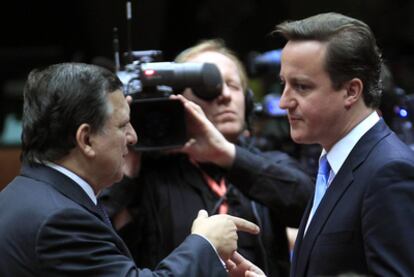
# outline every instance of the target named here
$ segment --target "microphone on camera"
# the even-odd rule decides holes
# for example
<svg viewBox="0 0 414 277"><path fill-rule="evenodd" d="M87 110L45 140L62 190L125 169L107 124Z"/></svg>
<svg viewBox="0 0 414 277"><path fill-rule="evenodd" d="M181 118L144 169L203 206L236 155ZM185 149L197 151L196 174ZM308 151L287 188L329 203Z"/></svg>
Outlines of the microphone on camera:
<svg viewBox="0 0 414 277"><path fill-rule="evenodd" d="M118 32L118 30L115 26L113 29L113 45L114 55L115 67L115 71L117 72L119 71L121 66L120 63L119 45Z"/></svg>

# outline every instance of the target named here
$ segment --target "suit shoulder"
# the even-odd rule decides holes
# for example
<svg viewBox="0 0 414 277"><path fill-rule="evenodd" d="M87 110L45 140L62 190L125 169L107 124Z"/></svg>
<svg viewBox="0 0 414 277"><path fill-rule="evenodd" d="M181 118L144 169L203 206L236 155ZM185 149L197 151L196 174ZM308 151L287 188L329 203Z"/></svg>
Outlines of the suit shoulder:
<svg viewBox="0 0 414 277"><path fill-rule="evenodd" d="M399 160L397 159L405 160L408 162L414 162L414 151L406 144L399 139L396 134L391 134L391 135L387 137L382 141L381 142L377 148L376 146L376 152L377 150L379 156L387 156L389 159L394 160Z"/></svg>

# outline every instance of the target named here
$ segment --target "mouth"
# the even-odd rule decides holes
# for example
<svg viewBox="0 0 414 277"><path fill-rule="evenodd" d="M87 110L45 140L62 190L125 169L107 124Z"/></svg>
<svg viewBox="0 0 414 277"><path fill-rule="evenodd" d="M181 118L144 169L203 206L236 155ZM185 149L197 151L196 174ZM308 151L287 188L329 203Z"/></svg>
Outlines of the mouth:
<svg viewBox="0 0 414 277"><path fill-rule="evenodd" d="M292 124L293 123L295 123L302 120L302 118L298 116L292 115L288 115L289 122Z"/></svg>
<svg viewBox="0 0 414 277"><path fill-rule="evenodd" d="M222 111L216 114L215 116L217 117L229 115L234 115L237 113L231 110L224 110L226 111Z"/></svg>
<svg viewBox="0 0 414 277"><path fill-rule="evenodd" d="M222 111L224 112L217 113L214 117L214 121L219 122L229 121L233 121L236 120L237 116L237 114L235 112L231 111Z"/></svg>
<svg viewBox="0 0 414 277"><path fill-rule="evenodd" d="M221 111L217 113L217 115L231 113L232 114L237 113L232 110L223 110L225 111Z"/></svg>

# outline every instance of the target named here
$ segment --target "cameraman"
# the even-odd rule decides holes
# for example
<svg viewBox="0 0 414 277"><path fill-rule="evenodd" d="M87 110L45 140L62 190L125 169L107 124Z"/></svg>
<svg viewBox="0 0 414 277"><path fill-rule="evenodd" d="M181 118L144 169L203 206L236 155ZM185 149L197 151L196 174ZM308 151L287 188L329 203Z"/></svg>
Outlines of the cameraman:
<svg viewBox="0 0 414 277"><path fill-rule="evenodd" d="M210 214L225 213L238 216L254 222L260 226L261 234L256 236L240 233L238 250L241 254L264 270L268 276L287 276L289 271L289 255L286 226L297 227L311 192L312 183L310 178L300 169L300 165L286 154L278 152L261 153L251 145L250 140L246 134L246 123L253 109L248 107L247 80L244 68L235 55L219 40L208 40L200 43L182 52L177 58L177 62L203 62L215 63L221 72L224 83L222 93L212 101L201 100L190 89L186 89L181 96L176 97L184 101L189 117L188 127L191 139L182 149L173 153L141 153L141 161L138 156L132 157L128 172L139 177L126 180L102 198L111 210L121 235L126 241L138 265L152 268L187 236L191 227L191 220L200 209L206 209ZM127 213L122 208L127 205ZM129 218L133 221L125 225ZM261 204L268 204L269 209Z"/></svg>

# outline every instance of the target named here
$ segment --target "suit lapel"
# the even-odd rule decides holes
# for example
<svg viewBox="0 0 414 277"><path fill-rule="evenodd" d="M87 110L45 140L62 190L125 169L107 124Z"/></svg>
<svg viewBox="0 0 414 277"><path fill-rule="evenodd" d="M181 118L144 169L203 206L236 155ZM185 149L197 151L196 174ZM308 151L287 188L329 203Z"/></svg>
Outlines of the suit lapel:
<svg viewBox="0 0 414 277"><path fill-rule="evenodd" d="M309 226L305 236L303 236L311 205L311 201L308 204L305 215L302 219L298 234L298 239L295 246L295 250L292 265L292 276L305 276L307 269L310 255L315 243L325 224L335 207L346 191L353 182L353 173L361 164L366 158L371 150L377 143L391 132L384 122L381 120L363 136L355 146L330 185L317 210Z"/></svg>
<svg viewBox="0 0 414 277"><path fill-rule="evenodd" d="M308 203L304 213L302 217L297 236L294 247L291 269L291 276L299 276L297 272L295 271L300 270L297 268L298 262L299 254L303 253L298 251L301 250L302 246L304 231L306 224L311 208L313 202L313 198L312 201L308 201Z"/></svg>
<svg viewBox="0 0 414 277"><path fill-rule="evenodd" d="M82 189L79 185L78 185L71 179L65 175L49 167L40 164L32 166L26 165L28 164L23 164L21 172L21 175L29 177L47 184L53 187L59 192L80 205L90 212L96 216L105 223L105 215L97 207L89 197ZM111 230L116 239L118 247L123 250L125 254L131 257L131 255L128 249L122 240L118 235L112 227Z"/></svg>
<svg viewBox="0 0 414 277"><path fill-rule="evenodd" d="M305 219L301 223L301 231L299 234L302 239L301 243L295 251L299 252L297 257L295 263L300 266L296 268L297 272L294 276L304 276L306 271L310 255L316 240L337 203L353 181L351 164L346 161L329 187L318 208L309 226L305 236L303 236L309 212Z"/></svg>
<svg viewBox="0 0 414 277"><path fill-rule="evenodd" d="M21 174L48 184L64 195L99 217L100 219L104 220L103 216L96 206L89 197L82 189L79 185L78 185L71 179L65 175L49 167L42 165L29 166L24 164L22 168Z"/></svg>

